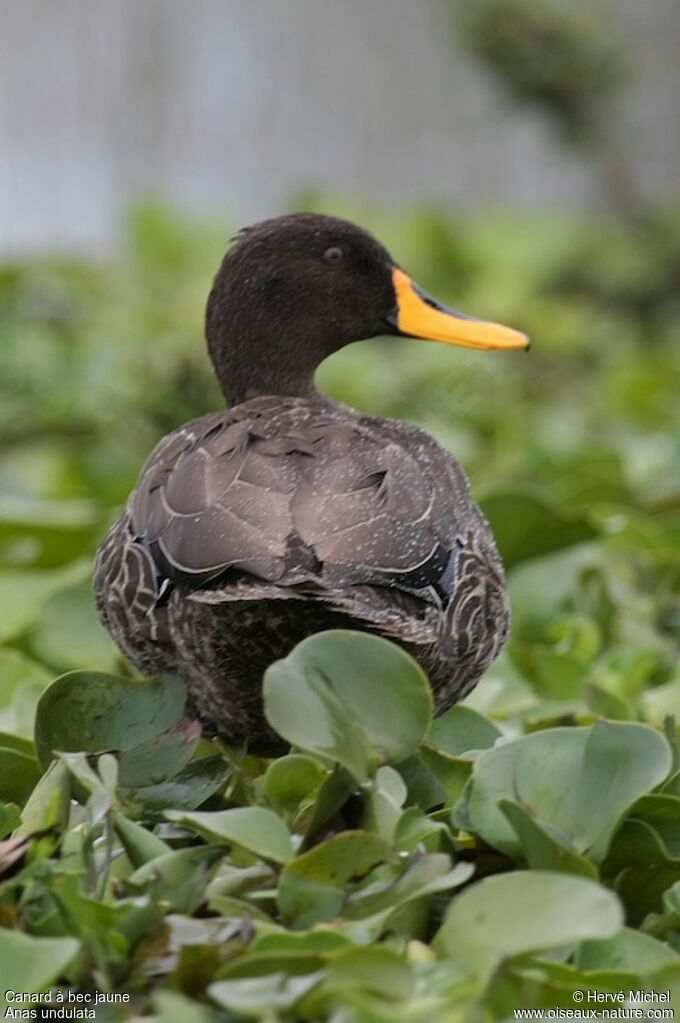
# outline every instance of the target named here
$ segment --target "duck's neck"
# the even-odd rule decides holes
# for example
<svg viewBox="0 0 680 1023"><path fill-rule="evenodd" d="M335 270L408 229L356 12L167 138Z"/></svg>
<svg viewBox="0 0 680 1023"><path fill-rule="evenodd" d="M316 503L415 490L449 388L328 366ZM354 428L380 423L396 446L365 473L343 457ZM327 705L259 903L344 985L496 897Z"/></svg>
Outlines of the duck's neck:
<svg viewBox="0 0 680 1023"><path fill-rule="evenodd" d="M314 376L319 360L316 354L292 344L276 343L269 339L266 344L255 344L250 337L247 342L232 336L228 339L219 338L214 341L208 336L208 345L215 372L222 391L228 402L232 406L261 395L275 395L299 397L313 397L318 395L314 381Z"/></svg>

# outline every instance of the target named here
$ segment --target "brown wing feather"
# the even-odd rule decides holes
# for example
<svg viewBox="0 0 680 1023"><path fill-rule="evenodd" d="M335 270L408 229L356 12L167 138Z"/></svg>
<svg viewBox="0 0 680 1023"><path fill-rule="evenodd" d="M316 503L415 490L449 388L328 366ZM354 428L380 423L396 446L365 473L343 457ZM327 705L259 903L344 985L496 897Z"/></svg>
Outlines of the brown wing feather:
<svg viewBox="0 0 680 1023"><path fill-rule="evenodd" d="M317 566L318 582L336 586L385 580L397 573L407 573L426 563L438 547L450 547L464 532L471 508L464 475L451 472L451 461L430 438L409 426L366 417L330 403L277 398L252 400L234 410L195 421L165 440L149 458L130 503L131 529L155 555L160 567L185 584L200 583L231 568L280 585L293 585L309 578L310 564Z"/></svg>

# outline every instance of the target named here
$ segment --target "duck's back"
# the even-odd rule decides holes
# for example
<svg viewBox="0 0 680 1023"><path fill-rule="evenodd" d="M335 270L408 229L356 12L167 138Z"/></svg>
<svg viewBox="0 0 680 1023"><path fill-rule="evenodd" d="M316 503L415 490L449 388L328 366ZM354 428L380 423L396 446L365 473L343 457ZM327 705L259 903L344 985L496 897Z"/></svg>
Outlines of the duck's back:
<svg viewBox="0 0 680 1023"><path fill-rule="evenodd" d="M261 397L195 421L163 439L150 456L126 508L101 545L95 572L95 589L100 616L125 654L143 671L175 670L186 676L195 706L227 736L243 739L263 728L258 691L263 668L306 634L336 625L369 629L397 640L421 661L430 674L440 706L450 704L472 686L505 640L508 616L502 570L488 526L470 498L466 477L457 462L424 432L400 422L363 416L344 406L322 399Z"/></svg>

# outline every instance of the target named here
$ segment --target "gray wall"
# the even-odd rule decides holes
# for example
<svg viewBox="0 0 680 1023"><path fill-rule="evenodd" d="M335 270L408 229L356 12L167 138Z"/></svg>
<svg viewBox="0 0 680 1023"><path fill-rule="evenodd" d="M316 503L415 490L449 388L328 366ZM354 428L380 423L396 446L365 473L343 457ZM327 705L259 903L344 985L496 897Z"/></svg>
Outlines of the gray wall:
<svg viewBox="0 0 680 1023"><path fill-rule="evenodd" d="M111 243L120 212L145 193L159 194L197 211L219 211L244 221L279 211L296 188L318 185L392 205L425 198L469 205L557 206L568 209L586 209L595 201L592 173L559 147L540 118L511 108L486 75L452 37L448 0L0 0L0 250L9 251L47 246L102 248ZM598 0L610 14L604 23L625 49L635 73L619 128L622 144L635 154L637 174L649 193L678 198L677 169L680 164L680 4L674 0Z"/></svg>

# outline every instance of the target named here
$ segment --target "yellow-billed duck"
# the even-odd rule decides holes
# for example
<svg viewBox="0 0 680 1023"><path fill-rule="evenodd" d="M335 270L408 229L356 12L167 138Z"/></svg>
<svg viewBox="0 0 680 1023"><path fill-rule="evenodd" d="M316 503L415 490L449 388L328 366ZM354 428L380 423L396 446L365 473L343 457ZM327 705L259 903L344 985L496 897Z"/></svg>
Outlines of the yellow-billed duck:
<svg viewBox="0 0 680 1023"><path fill-rule="evenodd" d="M443 710L465 696L497 655L507 636L509 613L503 570L489 526L470 496L467 478L456 460L423 431L402 422L363 415L316 392L314 372L325 358L355 340L391 334L485 349L527 348L525 334L449 310L423 292L370 234L350 222L329 216L300 214L268 219L240 233L219 267L207 304L206 337L215 372L230 408L195 419L162 439L148 458L128 504L103 541L96 560L94 586L99 615L126 657L143 673L177 672L186 680L193 712L226 739L265 752L279 745L262 714L261 683L264 670L306 636L327 628L355 628L388 637L413 655L430 677L437 709Z"/></svg>

